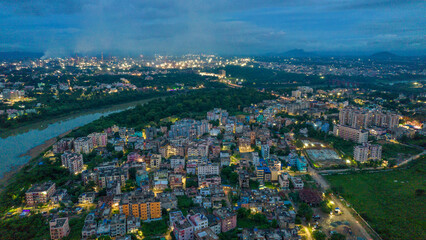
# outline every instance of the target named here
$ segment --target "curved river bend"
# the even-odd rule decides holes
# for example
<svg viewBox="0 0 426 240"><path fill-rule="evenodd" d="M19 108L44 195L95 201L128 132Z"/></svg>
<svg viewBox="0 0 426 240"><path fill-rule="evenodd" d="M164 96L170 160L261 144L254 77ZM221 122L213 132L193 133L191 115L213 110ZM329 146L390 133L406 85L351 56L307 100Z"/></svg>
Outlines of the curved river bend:
<svg viewBox="0 0 426 240"><path fill-rule="evenodd" d="M106 116L110 114L126 110L134 107L138 104L143 104L153 99L153 98L117 105L101 109L91 110L76 114L71 114L70 116L58 118L47 121L31 124L2 134L0 140L0 178L2 178L5 173L10 171L17 167L25 164L30 160L30 156L19 156L26 153L31 149L41 144L50 139L58 136L68 131L94 121L102 116Z"/></svg>

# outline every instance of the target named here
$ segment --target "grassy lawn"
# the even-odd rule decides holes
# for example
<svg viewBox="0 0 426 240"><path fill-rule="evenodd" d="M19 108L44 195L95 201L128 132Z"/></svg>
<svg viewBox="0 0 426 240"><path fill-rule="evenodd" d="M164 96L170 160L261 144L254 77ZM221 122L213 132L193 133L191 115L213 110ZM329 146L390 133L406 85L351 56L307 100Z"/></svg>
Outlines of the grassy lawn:
<svg viewBox="0 0 426 240"><path fill-rule="evenodd" d="M423 157L414 163L407 169L396 170L387 172L373 173L362 173L342 175L331 175L327 177L332 186L338 190L369 223L384 239L426 239L426 223L424 220L426 209L425 205L426 199L426 194L422 194L420 189L425 190L426 158Z"/></svg>
<svg viewBox="0 0 426 240"><path fill-rule="evenodd" d="M408 156L415 155L421 152L423 152L422 151L413 147L403 145L401 144L387 143L382 145L382 154L383 158L388 159L396 158L399 156Z"/></svg>

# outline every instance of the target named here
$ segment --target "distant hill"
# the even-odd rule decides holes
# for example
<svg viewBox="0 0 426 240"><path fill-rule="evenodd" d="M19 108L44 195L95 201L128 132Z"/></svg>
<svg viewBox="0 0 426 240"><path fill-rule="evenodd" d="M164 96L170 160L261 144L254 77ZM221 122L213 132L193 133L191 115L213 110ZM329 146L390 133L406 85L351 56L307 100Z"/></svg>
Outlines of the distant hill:
<svg viewBox="0 0 426 240"><path fill-rule="evenodd" d="M312 52L307 52L302 49L293 49L288 51L280 53L269 53L265 55L269 56L273 56L290 57L298 58L309 57L314 57L318 56L316 53Z"/></svg>
<svg viewBox="0 0 426 240"><path fill-rule="evenodd" d="M371 55L370 57L374 59L394 59L401 58L401 57L395 54L385 51L381 52L378 52Z"/></svg>
<svg viewBox="0 0 426 240"><path fill-rule="evenodd" d="M313 52L307 52L302 49L294 49L289 51L288 51L283 54L284 56L293 57L310 57L317 56L317 54Z"/></svg>
<svg viewBox="0 0 426 240"><path fill-rule="evenodd" d="M40 58L44 55L43 53L31 52L18 52L14 51L16 52L0 52L0 60L18 60L27 59Z"/></svg>

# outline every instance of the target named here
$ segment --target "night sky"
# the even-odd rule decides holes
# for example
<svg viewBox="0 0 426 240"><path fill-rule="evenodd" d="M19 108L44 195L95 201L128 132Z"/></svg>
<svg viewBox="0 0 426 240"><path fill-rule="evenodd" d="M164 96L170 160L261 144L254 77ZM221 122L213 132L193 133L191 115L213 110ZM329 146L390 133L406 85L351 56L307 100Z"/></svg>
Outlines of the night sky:
<svg viewBox="0 0 426 240"><path fill-rule="evenodd" d="M91 54L103 51L113 54L153 54L215 53L224 55L278 53L298 48L319 53L350 54L368 54L379 51L388 51L403 55L424 55L426 51L426 1L406 0L274 0L227 0L182 0L174 1L152 0L0 0L0 51L23 51L42 52L47 56L65 56L73 54Z"/></svg>

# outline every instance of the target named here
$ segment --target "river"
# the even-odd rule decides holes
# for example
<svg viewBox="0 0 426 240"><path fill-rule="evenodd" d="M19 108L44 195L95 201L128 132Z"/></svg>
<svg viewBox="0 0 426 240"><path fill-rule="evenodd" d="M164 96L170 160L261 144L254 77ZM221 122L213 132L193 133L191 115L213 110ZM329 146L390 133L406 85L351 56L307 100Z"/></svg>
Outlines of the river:
<svg viewBox="0 0 426 240"><path fill-rule="evenodd" d="M46 141L62 134L77 127L79 127L91 122L103 116L122 111L135 107L138 104L143 104L153 99L153 98L127 103L115 105L103 108L70 115L24 126L1 134L0 143L0 178L2 178L5 173L25 164L30 160L30 156L21 156L28 152L31 149L45 142Z"/></svg>

